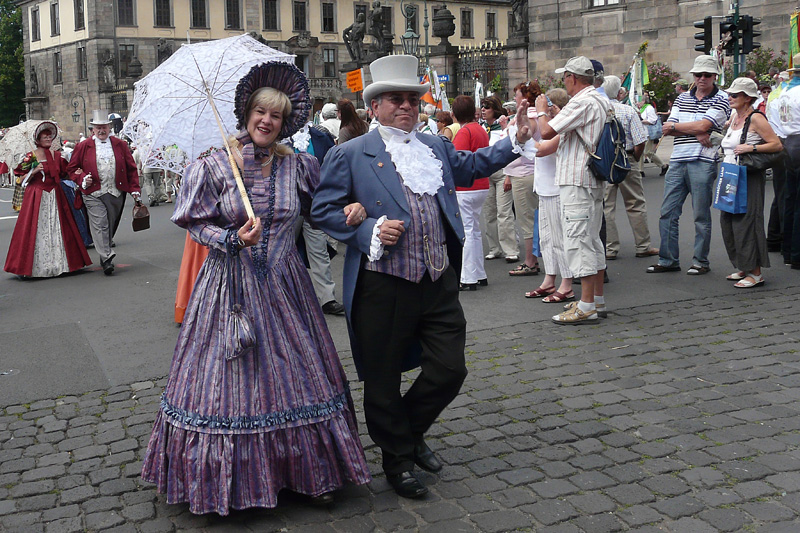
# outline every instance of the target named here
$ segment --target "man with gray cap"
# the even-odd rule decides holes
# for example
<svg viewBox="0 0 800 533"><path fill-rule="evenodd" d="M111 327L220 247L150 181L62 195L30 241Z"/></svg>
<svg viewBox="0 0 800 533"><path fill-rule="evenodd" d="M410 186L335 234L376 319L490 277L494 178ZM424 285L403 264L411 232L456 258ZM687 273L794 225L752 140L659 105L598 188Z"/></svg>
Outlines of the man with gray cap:
<svg viewBox="0 0 800 533"><path fill-rule="evenodd" d="M607 239L606 251L607 259L616 259L620 249L620 245L616 222L616 207L617 191L621 193L635 242L636 257L644 257L656 255L659 250L651 248L650 234L647 222L647 206L643 190L642 173L633 166L625 180L616 185L606 184L604 208ZM606 76L603 86L611 101L616 116L620 121L625 132L625 148L632 160L639 160L642 156L647 138L647 131L638 113L632 106L622 104L612 95L619 95L621 82L617 76Z"/></svg>
<svg viewBox="0 0 800 533"><path fill-rule="evenodd" d="M372 109L380 125L374 130L334 148L326 155L310 212L316 226L348 246L344 271L344 300L353 356L359 376L364 382L364 409L368 433L381 450L387 480L400 497L417 498L429 492L413 471L414 464L434 473L443 467L424 441L424 434L459 391L467 372L465 361L466 320L457 296L464 231L455 192L456 186L470 186L475 178L487 176L511 162L531 135L526 102L521 105L518 130L511 125L508 137L475 152L457 151L438 136L416 134L420 97L427 92L430 84L420 84L417 77L418 59L407 55L392 55L375 60L370 66L373 82L364 89L364 100ZM367 216L360 224L348 226L344 208L355 201L366 208ZM401 391L402 371L421 365L421 372L404 395Z"/></svg>
<svg viewBox="0 0 800 533"><path fill-rule="evenodd" d="M560 135L556 161L556 183L559 187L563 215L564 245L569 267L575 277L581 278L581 299L578 304L551 318L556 324L571 325L596 322L598 315L597 309L605 310L603 287L605 268L605 251L600 236L603 214L604 182L596 179L588 168L589 153L585 143L596 149L611 106L609 99L597 92L594 86L595 74L591 61L587 57L579 56L570 59L564 67L554 71L562 76L567 93L572 97L567 105L553 118L549 119L547 98L541 94L536 101L537 119L542 138L546 140Z"/></svg>
<svg viewBox="0 0 800 533"><path fill-rule="evenodd" d="M691 266L686 273L690 275L701 275L710 271L708 258L711 236L711 209L713 185L717 174L717 146L713 145L710 138L712 132L720 133L731 113L727 94L716 86L715 82L719 73L719 67L716 59L708 55L702 55L696 58L691 72L696 84L690 91L679 95L673 105L669 117L663 127L663 134L675 136L673 150L664 184L664 193L659 224L660 238L659 262L647 268L647 273L658 273L680 271L679 254L679 220L685 199L691 193L694 216L695 236L694 254Z"/></svg>
<svg viewBox="0 0 800 533"><path fill-rule="evenodd" d="M330 132L334 139L338 139L341 121L338 117L337 104L329 102L323 105L321 112L322 121L321 121L320 125Z"/></svg>
<svg viewBox="0 0 800 533"><path fill-rule="evenodd" d="M677 95L684 93L689 91L689 82L682 78L671 84L675 87L675 91Z"/></svg>

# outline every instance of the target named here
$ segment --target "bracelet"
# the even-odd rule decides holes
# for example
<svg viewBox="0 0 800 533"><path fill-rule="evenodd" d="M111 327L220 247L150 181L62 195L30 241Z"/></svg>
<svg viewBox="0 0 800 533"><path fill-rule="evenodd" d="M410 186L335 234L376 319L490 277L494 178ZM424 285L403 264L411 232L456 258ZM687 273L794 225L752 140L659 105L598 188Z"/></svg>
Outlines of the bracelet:
<svg viewBox="0 0 800 533"><path fill-rule="evenodd" d="M239 248L240 249L244 249L246 246L245 242L237 235L237 241L236 243Z"/></svg>
<svg viewBox="0 0 800 533"><path fill-rule="evenodd" d="M537 114L537 118L540 118L547 115L547 113L545 112L538 112Z"/></svg>

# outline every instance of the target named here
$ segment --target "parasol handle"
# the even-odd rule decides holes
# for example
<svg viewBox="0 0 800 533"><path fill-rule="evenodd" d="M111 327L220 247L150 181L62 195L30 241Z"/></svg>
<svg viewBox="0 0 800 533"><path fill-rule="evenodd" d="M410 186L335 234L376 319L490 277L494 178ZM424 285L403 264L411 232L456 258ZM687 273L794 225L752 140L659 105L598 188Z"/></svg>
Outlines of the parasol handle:
<svg viewBox="0 0 800 533"><path fill-rule="evenodd" d="M229 143L216 107L213 98L206 86L206 96L211 107L226 149L228 157L235 179L239 193L245 207L249 219L255 221L255 216L237 165L233 157Z"/></svg>

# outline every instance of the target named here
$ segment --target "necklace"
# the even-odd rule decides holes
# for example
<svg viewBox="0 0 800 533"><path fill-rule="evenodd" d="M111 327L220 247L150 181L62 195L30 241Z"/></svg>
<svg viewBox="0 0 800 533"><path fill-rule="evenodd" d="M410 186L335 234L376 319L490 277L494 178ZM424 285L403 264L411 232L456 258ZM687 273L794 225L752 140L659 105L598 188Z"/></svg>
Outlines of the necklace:
<svg viewBox="0 0 800 533"><path fill-rule="evenodd" d="M743 125L747 118L748 117L749 117L752 112L751 112L741 117L737 115L737 118L734 124L734 129L738 129Z"/></svg>
<svg viewBox="0 0 800 533"><path fill-rule="evenodd" d="M261 168L263 168L267 166L273 161L274 155L274 151L271 151L269 155L265 161L260 164Z"/></svg>

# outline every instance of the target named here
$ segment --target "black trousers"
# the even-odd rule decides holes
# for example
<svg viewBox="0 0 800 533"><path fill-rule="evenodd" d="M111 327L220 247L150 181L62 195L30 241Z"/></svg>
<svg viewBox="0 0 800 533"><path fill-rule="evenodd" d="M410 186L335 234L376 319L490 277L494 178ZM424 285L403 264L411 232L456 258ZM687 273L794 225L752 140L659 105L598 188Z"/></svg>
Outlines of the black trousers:
<svg viewBox="0 0 800 533"><path fill-rule="evenodd" d="M354 298L352 324L362 355L362 374L364 378L364 407L367 426L371 438L382 450L384 471L388 474L396 474L413 469L413 448L448 404L456 397L467 374L464 357L466 322L458 297L458 278L453 268L449 267L435 283L427 273L418 284L394 276L368 271L361 272ZM421 372L407 392L401 395L402 361L417 342L421 345Z"/></svg>
<svg viewBox="0 0 800 533"><path fill-rule="evenodd" d="M783 241L783 227L785 204L785 191L786 171L784 163L782 162L772 168L773 174L773 183L774 197L770 209L767 234L767 243L769 248L781 248Z"/></svg>

